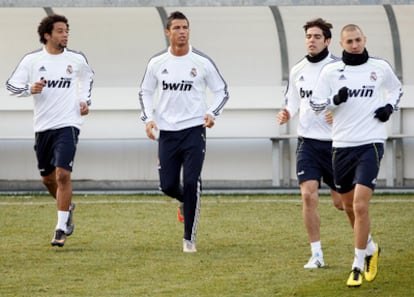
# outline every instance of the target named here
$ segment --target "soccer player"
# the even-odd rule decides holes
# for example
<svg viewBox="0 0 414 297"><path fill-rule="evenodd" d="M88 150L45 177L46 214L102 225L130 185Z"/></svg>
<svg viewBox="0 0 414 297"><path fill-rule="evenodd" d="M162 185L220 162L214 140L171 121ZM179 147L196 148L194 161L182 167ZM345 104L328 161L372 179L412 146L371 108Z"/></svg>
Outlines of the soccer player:
<svg viewBox="0 0 414 297"><path fill-rule="evenodd" d="M74 228L73 219L73 213L75 205L72 201L72 189L71 176L80 128L83 121L82 116L89 114L90 97L93 79L93 72L82 53L66 49L69 35L69 25L66 17L59 15L51 15L44 18L39 25L38 30L40 41L45 46L40 49L25 55L6 83L7 89L11 94L20 97L33 96L34 102L34 117L35 149L39 170L42 180L48 191L56 200L57 208L57 223L51 245L61 247L65 244L66 237L72 234Z"/></svg>
<svg viewBox="0 0 414 297"><path fill-rule="evenodd" d="M146 125L146 132L148 137L155 140L159 128L158 149L160 188L165 194L178 200L180 204L178 215L180 221L184 221L183 252L188 253L196 253L196 233L199 220L201 187L201 173L204 160L206 145L206 129L214 126L216 117L220 114L229 97L227 85L213 61L208 56L192 47L189 42L190 28L188 18L182 13L177 11L170 14L164 33L169 37L170 45L167 49L151 58L149 62L140 87L139 98L141 106L141 119ZM210 107L206 107L206 86L214 93L214 99ZM153 115L153 98L157 88L159 98L157 107ZM181 170L183 180L181 185Z"/></svg>
<svg viewBox="0 0 414 297"><path fill-rule="evenodd" d="M311 256L304 268L308 269L321 268L325 266L320 236L320 216L318 210L318 192L322 179L329 187L333 203L338 209L343 210L341 198L336 190L333 178L332 161L332 147L330 113L315 114L308 103L322 67L326 64L336 59L328 50L332 35L331 34L332 25L321 18L308 21L303 27L305 31L305 43L308 54L291 69L288 85L285 96L285 107L278 113L277 118L279 124L285 124L299 111L299 118L297 130L298 135L296 172L301 191L303 205L302 210L304 222L310 243L311 251Z"/></svg>
<svg viewBox="0 0 414 297"><path fill-rule="evenodd" d="M311 100L311 106L316 111L333 108L333 160L334 178L337 189L340 194L353 229L355 250L352 270L347 281L348 287L356 287L361 286L363 275L367 281L373 281L377 275L378 261L380 250L378 244L374 242L370 234L369 204L374 191L382 157L384 152L384 143L387 137L385 124L389 119L392 113L397 110L402 92L400 82L389 64L383 59L370 57L365 47L366 43L366 37L359 26L352 24L347 24L341 31L341 37L340 44L343 49L342 60L328 64L322 70Z"/></svg>

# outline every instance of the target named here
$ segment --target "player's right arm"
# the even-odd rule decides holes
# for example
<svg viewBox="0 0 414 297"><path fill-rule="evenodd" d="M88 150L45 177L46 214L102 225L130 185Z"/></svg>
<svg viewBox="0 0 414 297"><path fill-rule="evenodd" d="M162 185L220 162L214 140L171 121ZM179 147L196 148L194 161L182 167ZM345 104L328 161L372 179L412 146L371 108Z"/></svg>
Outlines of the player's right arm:
<svg viewBox="0 0 414 297"><path fill-rule="evenodd" d="M46 80L45 80L42 78L41 80L32 84L31 83L30 89L30 93L33 94L40 94L45 86L46 86Z"/></svg>
<svg viewBox="0 0 414 297"><path fill-rule="evenodd" d="M141 114L140 118L146 126L145 129L146 133L149 138L154 140L157 138L155 133L158 132L158 127L156 123L153 118L153 97L156 90L158 84L157 77L153 74L151 60L144 74L144 76L140 86L139 97L139 101L141 109Z"/></svg>
<svg viewBox="0 0 414 297"><path fill-rule="evenodd" d="M290 114L288 110L285 108L284 107L277 115L277 120L280 125L284 124L288 122L290 118Z"/></svg>
<svg viewBox="0 0 414 297"><path fill-rule="evenodd" d="M291 117L295 115L299 109L300 104L300 100L297 89L295 83L295 78L297 70L295 69L299 66L296 65L291 71L289 75L289 79L284 96L284 107L277 115L277 120L280 125L287 123Z"/></svg>
<svg viewBox="0 0 414 297"><path fill-rule="evenodd" d="M32 95L32 86L35 84L30 81L30 72L29 59L26 55L21 61L12 74L6 83L6 87L11 95L15 95L21 97L26 97ZM39 81L33 90L36 91L41 90L41 84Z"/></svg>
<svg viewBox="0 0 414 297"><path fill-rule="evenodd" d="M146 127L145 130L147 135L150 139L155 140L157 139L157 135L159 130L155 121L151 120L146 123Z"/></svg>

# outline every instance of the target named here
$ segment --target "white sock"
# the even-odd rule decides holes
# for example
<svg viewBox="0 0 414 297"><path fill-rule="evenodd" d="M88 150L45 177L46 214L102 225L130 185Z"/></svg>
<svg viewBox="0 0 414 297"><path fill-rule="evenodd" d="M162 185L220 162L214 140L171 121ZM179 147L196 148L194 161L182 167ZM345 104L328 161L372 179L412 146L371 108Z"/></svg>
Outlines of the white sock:
<svg viewBox="0 0 414 297"><path fill-rule="evenodd" d="M376 250L376 246L375 243L372 238L370 234L369 233L366 249L366 255L369 256L374 254Z"/></svg>
<svg viewBox="0 0 414 297"><path fill-rule="evenodd" d="M358 268L362 271L364 270L365 252L367 251L364 249L359 249L355 248L355 252L354 261L352 266L352 270L354 268Z"/></svg>
<svg viewBox="0 0 414 297"><path fill-rule="evenodd" d="M58 221L56 226L56 230L60 229L61 230L66 231L67 227L66 223L67 223L68 218L69 214L69 211L58 211Z"/></svg>
<svg viewBox="0 0 414 297"><path fill-rule="evenodd" d="M323 257L323 254L321 246L321 241L317 241L315 242L311 242L311 248L312 256L318 256Z"/></svg>

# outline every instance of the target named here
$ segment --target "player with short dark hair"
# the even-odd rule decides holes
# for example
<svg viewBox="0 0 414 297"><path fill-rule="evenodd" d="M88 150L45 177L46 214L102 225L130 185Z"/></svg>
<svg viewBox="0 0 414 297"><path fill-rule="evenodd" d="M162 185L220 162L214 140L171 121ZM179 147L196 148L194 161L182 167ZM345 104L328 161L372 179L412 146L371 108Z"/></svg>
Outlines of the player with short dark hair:
<svg viewBox="0 0 414 297"><path fill-rule="evenodd" d="M331 41L331 34L332 24L320 18L308 21L303 27L305 31L305 43L307 51L306 57L299 61L290 71L289 82L285 96L285 107L278 113L277 117L279 124L284 124L299 111L299 118L297 130L298 135L296 172L301 191L303 204L302 209L303 217L311 248L311 256L304 268L310 269L321 268L325 266L320 235L320 216L318 210L319 189L322 181L329 186L332 200L336 208L343 210L342 203L336 190L333 178L332 161L332 149L330 113L315 114L310 108L309 101L314 87L322 67L338 58L334 57L329 51L328 47Z"/></svg>
<svg viewBox="0 0 414 297"><path fill-rule="evenodd" d="M373 241L370 230L369 204L376 186L377 177L384 151L384 145L387 135L385 123L394 111L398 110L398 105L402 94L401 83L388 63L384 59L370 57L365 47L366 43L366 37L358 25L348 24L341 31L341 39L340 43L343 49L342 59L325 66L322 70L311 100L311 106L317 112L327 109L333 110L333 127L332 131L333 145L333 160L334 176L336 187L341 196L347 213L354 231L354 241L355 249L352 270L347 281L348 287L356 287L361 286L363 275L367 281L373 281L377 274L380 249L377 243Z"/></svg>
<svg viewBox="0 0 414 297"><path fill-rule="evenodd" d="M208 56L192 47L189 42L190 27L187 17L180 12L176 11L169 16L165 33L169 37L170 45L166 50L150 59L140 87L139 98L141 106L141 119L146 125L146 133L150 139L156 139L154 132L159 131L158 148L160 188L165 194L178 200L180 204L178 215L179 220L184 222L183 252L190 253L196 252L196 235L199 218L201 191L201 174L206 148L206 129L214 126L216 117L220 115L229 96L227 89L227 85L215 64ZM206 107L206 86L214 93L214 99L210 107ZM159 102L153 115L153 97L158 89ZM181 172L183 180L181 185Z"/></svg>
<svg viewBox="0 0 414 297"><path fill-rule="evenodd" d="M89 111L90 100L93 78L93 73L84 54L67 49L67 45L69 33L69 25L66 17L59 15L51 15L44 18L38 26L39 41L44 44L43 48L25 55L6 83L7 89L11 94L20 97L33 96L34 102L34 116L35 150L38 163L38 168L44 184L57 203L57 223L51 245L62 247L65 243L66 237L72 234L74 228L73 219L73 213L75 205L72 201L72 189L71 176L80 128L83 122L82 116L87 115Z"/></svg>

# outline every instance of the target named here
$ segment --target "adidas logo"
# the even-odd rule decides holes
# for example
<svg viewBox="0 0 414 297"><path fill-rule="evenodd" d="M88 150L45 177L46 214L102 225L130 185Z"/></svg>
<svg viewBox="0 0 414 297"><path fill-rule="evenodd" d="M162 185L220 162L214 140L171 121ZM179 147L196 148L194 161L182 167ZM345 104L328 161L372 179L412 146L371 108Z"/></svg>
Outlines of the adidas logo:
<svg viewBox="0 0 414 297"><path fill-rule="evenodd" d="M39 72L45 72L46 70L47 69L43 66L42 65L39 69Z"/></svg>
<svg viewBox="0 0 414 297"><path fill-rule="evenodd" d="M299 79L299 81L304 81L304 77L302 75Z"/></svg>
<svg viewBox="0 0 414 297"><path fill-rule="evenodd" d="M339 80L346 80L346 78L342 73L341 76L340 75Z"/></svg>
<svg viewBox="0 0 414 297"><path fill-rule="evenodd" d="M168 70L166 69L165 68L162 72L162 74L168 74Z"/></svg>

